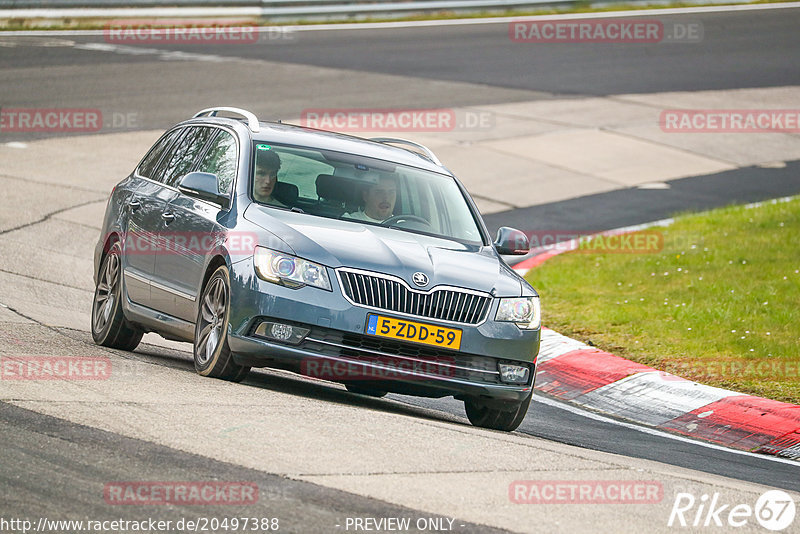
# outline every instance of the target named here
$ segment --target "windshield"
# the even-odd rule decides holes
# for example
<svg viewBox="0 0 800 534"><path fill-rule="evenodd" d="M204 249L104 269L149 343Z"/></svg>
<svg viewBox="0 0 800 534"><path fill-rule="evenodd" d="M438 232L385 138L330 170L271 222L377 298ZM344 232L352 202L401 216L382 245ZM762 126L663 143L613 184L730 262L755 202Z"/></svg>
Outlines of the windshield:
<svg viewBox="0 0 800 534"><path fill-rule="evenodd" d="M471 244L482 244L481 234L474 216L462 192L452 177L398 164L350 154L313 149L282 146L257 142L254 146L254 161L251 179L251 195L256 202L277 208L301 210L308 215L351 221L360 224L381 225L401 230L443 237Z"/></svg>

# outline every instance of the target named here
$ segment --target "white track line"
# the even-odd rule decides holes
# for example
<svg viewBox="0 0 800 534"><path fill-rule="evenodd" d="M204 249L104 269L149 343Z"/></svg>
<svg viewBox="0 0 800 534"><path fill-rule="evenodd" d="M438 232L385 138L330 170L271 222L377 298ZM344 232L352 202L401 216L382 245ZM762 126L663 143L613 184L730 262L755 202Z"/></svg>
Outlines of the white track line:
<svg viewBox="0 0 800 534"><path fill-rule="evenodd" d="M800 2L787 2L787 3L689 7L607 12L483 18L386 22L376 23L347 23L279 26L283 29L300 32L408 28L494 24L507 24L514 21L593 19L658 16L732 12L800 8ZM185 17L258 17L258 11L235 11L231 8L123 8L112 11L97 10L92 16L102 18ZM0 9L0 18L55 18L69 16L65 13L75 11L69 17L89 16L90 10L76 8L71 10L66 9L56 10L41 9L31 10ZM0 32L0 36L104 36L104 30L32 30ZM276 26L266 26L254 29L263 32L273 31Z"/></svg>
<svg viewBox="0 0 800 534"><path fill-rule="evenodd" d="M606 423L620 426L641 432L647 434L670 439L708 448L757 459L761 459L795 466L799 465L797 461L770 455L763 455L731 448L690 438L676 434L670 433L653 428L625 422L589 411L578 408L562 401L557 401L541 395L543 394L537 394L533 396L533 401L538 402L552 407L559 408L580 416Z"/></svg>

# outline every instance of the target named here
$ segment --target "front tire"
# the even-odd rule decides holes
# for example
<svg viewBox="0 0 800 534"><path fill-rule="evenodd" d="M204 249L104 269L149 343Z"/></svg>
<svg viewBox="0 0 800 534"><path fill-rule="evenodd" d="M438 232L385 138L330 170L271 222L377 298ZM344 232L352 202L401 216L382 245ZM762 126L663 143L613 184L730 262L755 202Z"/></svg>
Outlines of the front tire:
<svg viewBox="0 0 800 534"><path fill-rule="evenodd" d="M210 277L201 294L195 330L194 343L194 365L198 374L235 382L239 382L245 378L251 367L242 366L236 363L228 345L227 335L229 319L230 301L230 291L229 272L226 266L222 264Z"/></svg>
<svg viewBox="0 0 800 534"><path fill-rule="evenodd" d="M103 261L98 277L93 302L91 331L94 342L99 345L122 350L131 351L137 347L143 336L143 332L130 325L124 316L121 305L122 289L121 245L116 241L108 251Z"/></svg>
<svg viewBox="0 0 800 534"><path fill-rule="evenodd" d="M469 420L474 426L509 432L517 429L526 416L532 396L532 393L522 402L509 407L509 411L502 410L484 405L472 400L464 400L466 414Z"/></svg>

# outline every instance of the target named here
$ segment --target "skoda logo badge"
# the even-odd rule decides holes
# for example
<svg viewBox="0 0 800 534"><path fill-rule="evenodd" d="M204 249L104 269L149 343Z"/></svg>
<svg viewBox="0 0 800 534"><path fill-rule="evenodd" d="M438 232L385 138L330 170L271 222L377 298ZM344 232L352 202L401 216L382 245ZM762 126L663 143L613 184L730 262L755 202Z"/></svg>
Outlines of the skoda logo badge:
<svg viewBox="0 0 800 534"><path fill-rule="evenodd" d="M413 273L412 279L415 284L422 287L427 285L429 281L428 277L424 273L420 272Z"/></svg>

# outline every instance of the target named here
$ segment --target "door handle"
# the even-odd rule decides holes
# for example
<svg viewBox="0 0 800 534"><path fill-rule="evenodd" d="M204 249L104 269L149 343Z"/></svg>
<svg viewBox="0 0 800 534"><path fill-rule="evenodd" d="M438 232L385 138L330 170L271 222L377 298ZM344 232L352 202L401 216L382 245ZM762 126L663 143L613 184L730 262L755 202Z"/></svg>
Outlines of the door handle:
<svg viewBox="0 0 800 534"><path fill-rule="evenodd" d="M173 213L169 212L163 212L161 216L165 223L168 224L175 220L175 216Z"/></svg>
<svg viewBox="0 0 800 534"><path fill-rule="evenodd" d="M130 205L131 211L137 211L141 206L141 202L137 199L133 199L128 203L129 207Z"/></svg>

